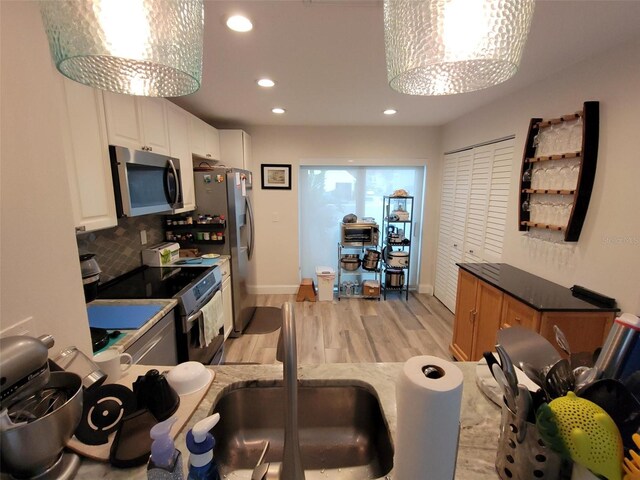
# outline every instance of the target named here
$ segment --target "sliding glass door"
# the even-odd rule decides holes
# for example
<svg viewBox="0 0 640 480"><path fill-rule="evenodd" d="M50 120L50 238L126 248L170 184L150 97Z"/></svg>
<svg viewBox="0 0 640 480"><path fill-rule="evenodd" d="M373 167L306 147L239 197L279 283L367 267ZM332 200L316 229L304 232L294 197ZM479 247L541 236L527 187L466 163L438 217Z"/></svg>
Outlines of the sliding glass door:
<svg viewBox="0 0 640 480"><path fill-rule="evenodd" d="M340 223L345 215L353 213L360 219L364 217L373 217L378 224L382 224L383 195L391 195L396 189L403 189L415 197L414 218L415 222L413 244L416 248L412 249L410 286L417 285L422 223L422 204L425 167L389 167L367 166L350 167L326 166L301 166L299 178L300 246L301 277L315 278L315 266L328 266L338 269L337 246L340 235Z"/></svg>

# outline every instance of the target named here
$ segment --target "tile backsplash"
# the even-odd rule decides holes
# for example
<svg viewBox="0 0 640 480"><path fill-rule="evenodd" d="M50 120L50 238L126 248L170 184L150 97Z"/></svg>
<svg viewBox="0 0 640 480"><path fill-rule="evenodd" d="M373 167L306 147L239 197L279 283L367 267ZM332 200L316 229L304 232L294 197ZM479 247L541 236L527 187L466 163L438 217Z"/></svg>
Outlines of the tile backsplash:
<svg viewBox="0 0 640 480"><path fill-rule="evenodd" d="M164 241L164 234L162 228L163 217L159 215L146 215L132 218L127 217L119 219L117 227L78 235L77 242L79 254L92 253L96 255L96 259L102 271L100 278L100 284L142 265L141 250ZM146 230L147 236L147 245L141 245L140 230Z"/></svg>

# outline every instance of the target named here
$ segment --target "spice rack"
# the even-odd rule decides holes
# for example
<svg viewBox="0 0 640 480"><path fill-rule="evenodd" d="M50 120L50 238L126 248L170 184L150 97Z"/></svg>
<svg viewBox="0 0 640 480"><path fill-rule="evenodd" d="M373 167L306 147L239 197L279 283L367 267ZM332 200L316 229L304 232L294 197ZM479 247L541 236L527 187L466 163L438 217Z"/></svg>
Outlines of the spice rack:
<svg viewBox="0 0 640 480"><path fill-rule="evenodd" d="M190 216L166 216L164 220L165 234L166 241L175 241L184 244L194 244L223 245L225 242L226 220L218 216L202 215L195 219Z"/></svg>
<svg viewBox="0 0 640 480"><path fill-rule="evenodd" d="M599 102L595 101L584 102L582 111L552 119L531 118L523 156L520 178L520 196L518 221L519 231L539 229L562 232L566 243L578 241L588 208L595 176L599 138Z"/></svg>

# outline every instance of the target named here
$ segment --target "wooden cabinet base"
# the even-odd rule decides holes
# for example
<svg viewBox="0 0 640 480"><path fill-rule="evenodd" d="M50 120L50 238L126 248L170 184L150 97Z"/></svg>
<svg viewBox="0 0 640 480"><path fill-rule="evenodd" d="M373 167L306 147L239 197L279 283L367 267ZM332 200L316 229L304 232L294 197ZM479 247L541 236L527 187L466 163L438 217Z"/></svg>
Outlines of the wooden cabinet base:
<svg viewBox="0 0 640 480"><path fill-rule="evenodd" d="M592 352L603 345L615 317L615 312L589 311L539 311L505 292L501 291L465 270L460 269L458 275L458 284L452 342L448 348L457 361L477 361L482 358L483 352L494 350L496 336L498 329L518 326L538 332L556 348L562 356L567 357L556 344L553 326L557 325L564 333L573 352Z"/></svg>

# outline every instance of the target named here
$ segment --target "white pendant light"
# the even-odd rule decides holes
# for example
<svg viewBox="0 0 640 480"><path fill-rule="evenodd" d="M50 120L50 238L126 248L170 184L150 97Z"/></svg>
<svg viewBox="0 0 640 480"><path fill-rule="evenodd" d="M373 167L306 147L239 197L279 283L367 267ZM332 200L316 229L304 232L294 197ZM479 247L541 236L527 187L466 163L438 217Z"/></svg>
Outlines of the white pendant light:
<svg viewBox="0 0 640 480"><path fill-rule="evenodd" d="M529 30L534 9L534 0L384 0L384 24L387 70L390 87L399 92L414 95L446 95L474 91L501 83L513 76L517 70Z"/></svg>
<svg viewBox="0 0 640 480"><path fill-rule="evenodd" d="M54 62L58 70L68 78L90 86L119 93L149 96L172 97L190 94L198 90L201 83L202 67L204 11L203 0L82 0L60 1L43 0L40 4L41 12Z"/></svg>

